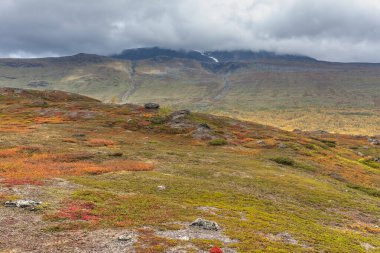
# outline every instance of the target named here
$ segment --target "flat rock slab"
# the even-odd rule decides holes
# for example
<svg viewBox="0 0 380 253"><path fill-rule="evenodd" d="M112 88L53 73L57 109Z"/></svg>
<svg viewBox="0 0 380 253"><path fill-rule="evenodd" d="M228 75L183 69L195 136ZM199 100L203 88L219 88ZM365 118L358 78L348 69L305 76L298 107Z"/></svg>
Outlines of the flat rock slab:
<svg viewBox="0 0 380 253"><path fill-rule="evenodd" d="M25 208L33 208L37 207L37 206L42 204L42 202L41 201L27 200L16 200L14 201L8 201L4 203L4 206L7 207Z"/></svg>

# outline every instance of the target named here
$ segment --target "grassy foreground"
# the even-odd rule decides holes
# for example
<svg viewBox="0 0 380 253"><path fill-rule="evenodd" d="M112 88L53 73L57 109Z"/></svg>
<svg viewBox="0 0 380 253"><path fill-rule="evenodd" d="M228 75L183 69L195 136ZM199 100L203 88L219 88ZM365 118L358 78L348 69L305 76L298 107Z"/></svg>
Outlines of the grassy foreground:
<svg viewBox="0 0 380 253"><path fill-rule="evenodd" d="M150 111L137 106L104 104L92 99L62 92L45 92L1 89L0 97L0 201L4 201L32 196L41 198L44 203L32 215L24 210L9 213L7 207L0 207L0 226L11 226L7 222L11 215L38 217L42 220L33 238L47 247L49 252L57 252L61 249L73 247L72 242L62 241L51 243L56 233L62 238L76 231L96 231L104 229L138 231L139 237L133 248L136 252L169 252L178 246L189 252L206 252L215 245L239 252L380 252L380 165L371 159L380 155L379 148L369 143L366 137L317 133L293 133L261 125L208 115L192 113L186 117L189 122L207 123L218 138L212 141L194 139L191 130L173 128L164 121L170 112L166 110ZM173 239L158 235L156 231L178 231L198 217L217 222L222 228L222 233L231 239L230 244L218 239ZM0 238L0 252L32 252L28 245L14 238L26 236L21 228L4 234ZM57 179L65 183L57 186ZM34 196L27 190L37 192ZM157 186L166 186L163 191ZM88 248L82 252L92 252Z"/></svg>

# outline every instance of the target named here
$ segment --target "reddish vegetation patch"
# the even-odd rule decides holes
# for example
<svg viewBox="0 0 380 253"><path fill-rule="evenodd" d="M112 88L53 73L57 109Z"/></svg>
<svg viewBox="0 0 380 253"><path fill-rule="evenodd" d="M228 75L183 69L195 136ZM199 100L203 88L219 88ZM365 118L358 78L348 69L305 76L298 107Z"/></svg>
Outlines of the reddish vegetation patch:
<svg viewBox="0 0 380 253"><path fill-rule="evenodd" d="M0 182L6 186L6 187L10 187L20 185L36 185L40 186L43 185L43 181L39 180L29 179L6 179Z"/></svg>
<svg viewBox="0 0 380 253"><path fill-rule="evenodd" d="M99 220L100 219L96 216L91 213L95 208L95 204L88 202L75 202L73 203L68 203L65 207L61 208L55 216L55 218L63 219L76 220L90 221L95 222Z"/></svg>
<svg viewBox="0 0 380 253"><path fill-rule="evenodd" d="M213 247L211 250L210 248L210 253L223 253L223 251L218 247L217 246Z"/></svg>
<svg viewBox="0 0 380 253"><path fill-rule="evenodd" d="M115 145L115 142L111 140L103 139L91 139L87 142L92 146L96 147L105 146L111 146Z"/></svg>
<svg viewBox="0 0 380 253"><path fill-rule="evenodd" d="M147 229L143 228L145 229L138 229L139 238L135 249L137 253L160 252L165 252L168 248L176 246L176 242L170 239L159 237L155 235L155 231L151 229Z"/></svg>
<svg viewBox="0 0 380 253"><path fill-rule="evenodd" d="M139 126L143 126L142 127L151 125L151 123L152 122L148 121L142 120L144 121L140 121L138 124Z"/></svg>
<svg viewBox="0 0 380 253"><path fill-rule="evenodd" d="M25 133L30 131L32 129L27 126L28 125L20 124L14 124L5 122L1 122L2 125L0 125L0 134L1 132L8 133Z"/></svg>
<svg viewBox="0 0 380 253"><path fill-rule="evenodd" d="M4 201L4 200L8 199L9 195L2 193L0 193L0 201Z"/></svg>
<svg viewBox="0 0 380 253"><path fill-rule="evenodd" d="M12 157L16 155L18 155L18 151L20 151L16 148L9 148L11 149L6 149L0 150L0 158L3 158Z"/></svg>
<svg viewBox="0 0 380 253"><path fill-rule="evenodd" d="M76 139L72 138L66 138L62 139L63 142L70 143L77 143L78 141Z"/></svg>
<svg viewBox="0 0 380 253"><path fill-rule="evenodd" d="M42 180L57 177L91 174L101 174L116 171L147 171L155 169L153 165L154 164L129 160L113 160L102 163L97 163L85 160L93 158L93 154L84 154L80 153L76 154L29 154L24 152L20 152L16 149L7 149L0 152L0 178L4 179L1 183L8 185L18 185L27 184L38 185L42 184Z"/></svg>

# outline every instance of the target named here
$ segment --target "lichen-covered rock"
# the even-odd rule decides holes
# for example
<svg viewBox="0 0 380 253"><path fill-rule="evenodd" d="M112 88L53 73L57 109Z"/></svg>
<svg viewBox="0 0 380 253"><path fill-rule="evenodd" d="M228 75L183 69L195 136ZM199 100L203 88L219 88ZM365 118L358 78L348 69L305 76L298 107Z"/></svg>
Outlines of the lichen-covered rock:
<svg viewBox="0 0 380 253"><path fill-rule="evenodd" d="M199 124L195 130L194 130L192 134L193 138L201 140L209 140L214 139L216 138L213 133L213 132L209 126L207 124L203 123L201 124Z"/></svg>
<svg viewBox="0 0 380 253"><path fill-rule="evenodd" d="M128 242L134 242L136 238L136 235L133 233L127 233L120 235L118 238L119 241Z"/></svg>
<svg viewBox="0 0 380 253"><path fill-rule="evenodd" d="M187 109L183 110L176 111L169 115L169 120L172 121L176 122L181 121L183 121L186 117L187 116L191 114L190 110L185 110Z"/></svg>
<svg viewBox="0 0 380 253"><path fill-rule="evenodd" d="M4 203L5 208L6 207L10 207L23 208L33 209L37 206L42 204L42 202L41 201L27 200L16 200L14 201L8 201Z"/></svg>
<svg viewBox="0 0 380 253"><path fill-rule="evenodd" d="M160 105L156 103L146 103L144 106L145 109L159 109L160 107Z"/></svg>
<svg viewBox="0 0 380 253"><path fill-rule="evenodd" d="M192 129L194 129L194 123L187 119L188 115L190 115L191 112L188 110L179 110L181 111L176 111L174 112L168 116L166 118L167 125L171 128L176 129L180 129L185 131L189 131Z"/></svg>
<svg viewBox="0 0 380 253"><path fill-rule="evenodd" d="M380 141L374 138L369 138L368 141L371 145L380 145Z"/></svg>
<svg viewBox="0 0 380 253"><path fill-rule="evenodd" d="M207 230L212 230L216 231L220 230L220 229L219 225L215 222L206 220L201 218L198 218L198 219L191 223L190 226L194 227L198 227Z"/></svg>

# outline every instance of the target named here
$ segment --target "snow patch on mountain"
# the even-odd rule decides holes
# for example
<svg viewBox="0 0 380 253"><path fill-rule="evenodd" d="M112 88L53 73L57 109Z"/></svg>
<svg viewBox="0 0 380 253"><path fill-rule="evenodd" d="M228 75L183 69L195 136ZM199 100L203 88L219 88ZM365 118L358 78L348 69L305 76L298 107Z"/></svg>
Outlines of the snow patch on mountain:
<svg viewBox="0 0 380 253"><path fill-rule="evenodd" d="M210 59L214 60L214 62L219 63L219 60L217 58L210 56L207 57L212 58Z"/></svg>
<svg viewBox="0 0 380 253"><path fill-rule="evenodd" d="M216 63L219 63L219 60L216 58L208 55L201 51L195 50L193 51L200 53L202 55L211 59Z"/></svg>

